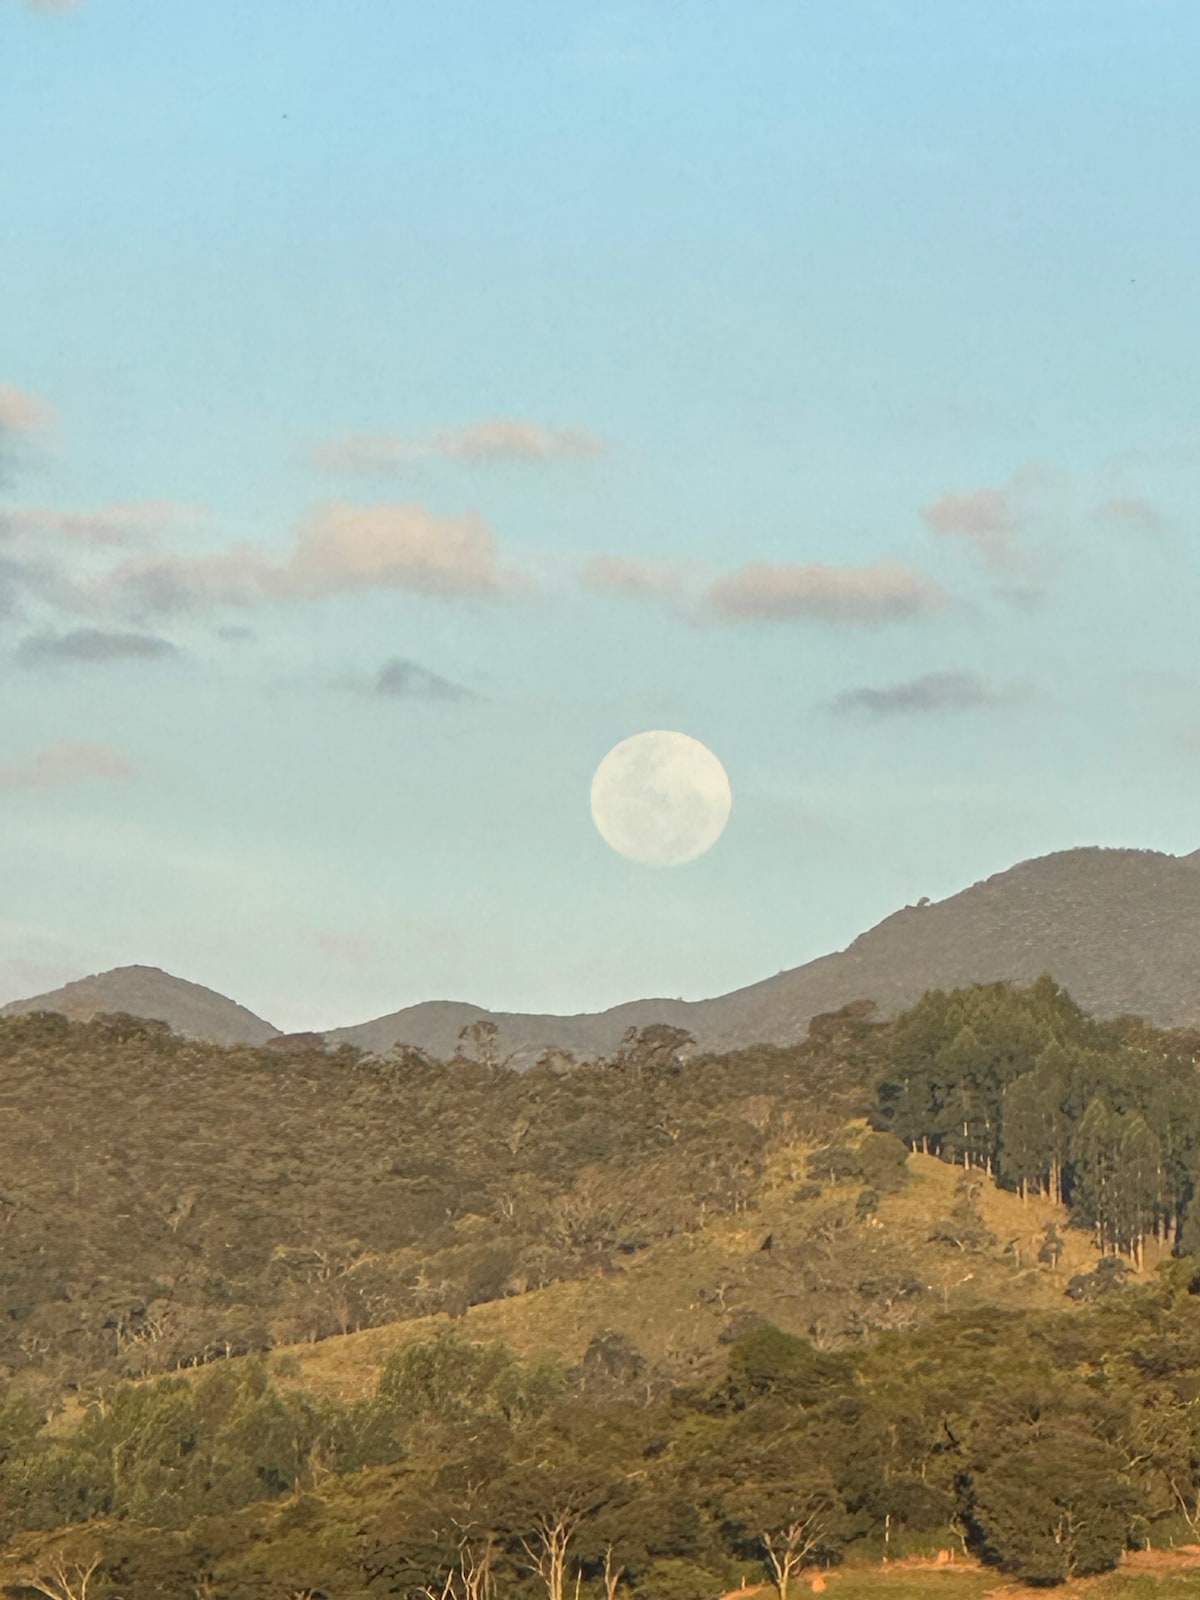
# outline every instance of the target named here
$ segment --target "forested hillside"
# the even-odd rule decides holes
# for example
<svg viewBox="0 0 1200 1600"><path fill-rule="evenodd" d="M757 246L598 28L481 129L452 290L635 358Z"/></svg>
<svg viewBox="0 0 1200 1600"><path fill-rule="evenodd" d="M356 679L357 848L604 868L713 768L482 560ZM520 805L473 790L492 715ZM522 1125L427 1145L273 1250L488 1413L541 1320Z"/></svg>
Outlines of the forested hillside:
<svg viewBox="0 0 1200 1600"><path fill-rule="evenodd" d="M523 1075L461 1057L440 1064L409 1050L384 1061L290 1042L222 1050L128 1018L12 1017L1 1022L0 1531L8 1593L40 1574L75 1593L93 1560L88 1599L359 1600L382 1594L533 1600L711 1600L749 1574L792 1600L802 1571L947 1547L1041 1583L1105 1570L1128 1549L1200 1533L1200 1264L1191 1254L1200 1108L1194 1035L1087 1017L1054 982L933 993L887 1024L862 1005L817 1020L803 1045L714 1057L669 1028L644 1029L607 1063L573 1067L554 1057Z"/></svg>

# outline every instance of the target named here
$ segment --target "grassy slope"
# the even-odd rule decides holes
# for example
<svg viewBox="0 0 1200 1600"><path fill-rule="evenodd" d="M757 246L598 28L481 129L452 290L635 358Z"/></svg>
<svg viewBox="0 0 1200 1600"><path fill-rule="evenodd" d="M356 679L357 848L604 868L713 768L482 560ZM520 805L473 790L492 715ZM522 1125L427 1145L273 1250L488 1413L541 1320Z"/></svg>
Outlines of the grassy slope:
<svg viewBox="0 0 1200 1600"><path fill-rule="evenodd" d="M804 1150L798 1146L778 1153L765 1196L755 1210L650 1248L618 1273L562 1284L474 1307L458 1326L471 1339L502 1339L522 1355L553 1354L576 1360L600 1327L625 1332L651 1360L690 1362L701 1372L721 1361L720 1333L738 1311L753 1309L786 1329L806 1333L812 1319L813 1295L800 1290L786 1256L790 1241L811 1238L823 1218L852 1215L858 1184L828 1185L820 1197L798 1203L793 1196L804 1169ZM1042 1199L1023 1202L983 1179L978 1209L997 1240L996 1249L969 1254L928 1240L931 1220L949 1214L963 1173L931 1157L912 1156L906 1187L884 1199L875 1217L832 1229L831 1261L853 1253L854 1273L910 1271L932 1287L904 1313L929 1318L943 1305L995 1304L1070 1308L1062 1289L1072 1274L1092 1269L1099 1256L1087 1235L1065 1229L1065 1211ZM230 1519L221 1570L228 1578L269 1570L299 1589L341 1569L351 1531L390 1500L399 1468L379 1468L314 1484L282 1501L249 1506ZM451 1324L445 1316L416 1319L271 1352L278 1384L347 1399L371 1393L389 1352ZM878 1550L863 1548L842 1568L825 1575L830 1600L1036 1600L1036 1595L956 1554L950 1568L914 1561L878 1565ZM1118 1572L1056 1590L1063 1600L1200 1600L1200 1552L1132 1554ZM153 1547L161 1557L164 1539L184 1553L187 1537L97 1523L44 1534L22 1534L0 1557L0 1583L64 1548L71 1559ZM1061 1228L1067 1245L1058 1269L1030 1264L1047 1220ZM369 1591L337 1587L339 1600L369 1600ZM68 1431L81 1414L77 1408L57 1418L57 1431ZM1023 1245L1022 1265L1002 1250L1012 1239ZM709 1297L724 1283L726 1309ZM794 1588L793 1600L807 1600L807 1583ZM771 1252L759 1248L768 1232L775 1238Z"/></svg>
<svg viewBox="0 0 1200 1600"><path fill-rule="evenodd" d="M754 1311L787 1331L808 1336L827 1310L844 1301L844 1279L909 1274L926 1286L924 1295L896 1306L893 1326L928 1318L944 1307L997 1304L1013 1307L1070 1308L1063 1291L1071 1275L1092 1270L1099 1256L1088 1234L1067 1228L1066 1209L1041 1198L1022 1201L981 1175L978 1209L998 1244L987 1252L968 1252L928 1241L932 1222L951 1213L963 1171L929 1156L910 1155L905 1188L884 1197L874 1217L835 1224L852 1214L861 1185L853 1181L825 1186L819 1198L798 1202L793 1197L804 1172L804 1147L795 1145L776 1154L765 1195L753 1210L652 1246L629 1261L624 1269L474 1306L456 1325L445 1315L404 1320L311 1343L277 1346L268 1358L278 1385L349 1400L373 1393L381 1366L394 1350L454 1325L473 1341L501 1340L522 1356L557 1355L570 1362L580 1359L596 1331L614 1328L627 1336L651 1363L669 1363L681 1378L705 1373L721 1362L720 1335L739 1312ZM1066 1249L1056 1270L1037 1263L1036 1254L1046 1222L1057 1221ZM831 1286L826 1293L806 1287L791 1252L805 1242ZM76 1401L55 1418L51 1431L68 1434L82 1417L84 1406ZM1159 1258L1150 1247L1144 1271L1149 1274ZM826 1242L814 1249L811 1242L825 1223ZM759 1248L768 1234L774 1240L770 1252ZM1014 1240L1020 1256L1004 1254Z"/></svg>
<svg viewBox="0 0 1200 1600"><path fill-rule="evenodd" d="M752 1309L789 1332L809 1333L815 1296L800 1287L785 1255L790 1240L808 1234L822 1216L851 1206L860 1186L850 1183L828 1186L819 1199L798 1203L790 1198L802 1167L802 1151L794 1150L779 1159L771 1192L752 1213L649 1248L621 1273L565 1283L471 1308L460 1328L475 1340L501 1339L522 1355L555 1353L576 1361L597 1329L614 1328L627 1335L650 1361L675 1360L699 1365L713 1358L721 1331L735 1312ZM1099 1256L1088 1235L1066 1228L1066 1209L1035 1197L1024 1203L984 1179L978 1209L1000 1243L997 1252L967 1253L927 1241L932 1221L951 1212L961 1171L931 1157L910 1156L908 1185L899 1193L885 1197L874 1219L850 1224L844 1244L831 1244L831 1261L852 1248L864 1272L914 1271L932 1290L920 1308L923 1318L937 1305L1068 1306L1062 1290L1071 1275L1092 1269ZM282 1383L349 1399L372 1391L379 1366L393 1349L450 1325L445 1316L396 1323L272 1353ZM1067 1245L1057 1271L1037 1264L1036 1253L1046 1221L1057 1220ZM1021 1265L999 1253L1011 1239L1021 1244ZM724 1282L726 1310L702 1296ZM770 1253L759 1248L768 1233L775 1240Z"/></svg>

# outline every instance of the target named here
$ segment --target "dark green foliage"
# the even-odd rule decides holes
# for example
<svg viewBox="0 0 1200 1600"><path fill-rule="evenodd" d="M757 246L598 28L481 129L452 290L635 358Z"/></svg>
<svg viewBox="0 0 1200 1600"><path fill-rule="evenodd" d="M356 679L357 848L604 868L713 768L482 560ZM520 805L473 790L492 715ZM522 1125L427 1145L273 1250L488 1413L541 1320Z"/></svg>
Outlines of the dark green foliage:
<svg viewBox="0 0 1200 1600"><path fill-rule="evenodd" d="M470 1345L453 1334L413 1346L386 1366L375 1397L347 1407L277 1393L258 1361L120 1391L67 1442L14 1430L0 1485L11 1529L92 1520L129 1595L190 1596L182 1575L221 1572L220 1593L253 1596L311 1587L317 1571L330 1592L414 1595L430 1587L472 1600L461 1575L482 1561L504 1591L539 1596L528 1565L550 1521L563 1530L563 1582L601 1585L606 1569L638 1597L751 1572L786 1588L805 1566L841 1562L863 1542L962 1528L980 1557L1032 1583L1052 1583L1110 1568L1130 1542L1166 1538L1200 1497L1200 1328L1191 1291L1197 1264L1182 1261L1151 1284L1115 1290L1083 1309L1054 1315L983 1310L947 1314L924 1330L885 1335L851 1352L826 1352L764 1324L730 1346L728 1373L704 1388L665 1395L647 1391L640 1357L622 1338L600 1334L573 1372L549 1372L496 1345ZM355 1472L342 1498L336 1472Z"/></svg>
<svg viewBox="0 0 1200 1600"><path fill-rule="evenodd" d="M841 1355L816 1350L812 1344L767 1324L748 1333L731 1346L727 1379L722 1392L735 1410L769 1396L787 1407L807 1407L851 1381L852 1368L847 1358Z"/></svg>
<svg viewBox="0 0 1200 1600"><path fill-rule="evenodd" d="M970 1168L983 1168L1011 1188L1067 1200L1075 1224L1091 1229L1100 1246L1140 1260L1148 1236L1194 1242L1188 1216L1200 1139L1200 1096L1191 1041L1125 1020L1104 1024L1088 1019L1050 979L1042 978L1025 991L1004 983L928 995L890 1026L874 1121L909 1144ZM953 1226L939 1226L938 1237L952 1238Z"/></svg>
<svg viewBox="0 0 1200 1600"><path fill-rule="evenodd" d="M893 1192L903 1186L907 1176L906 1170L908 1151L902 1140L890 1133L870 1132L856 1146L836 1144L815 1151L808 1157L807 1167L810 1178L833 1182L859 1179L877 1193ZM813 1182L797 1193L797 1199L820 1196L820 1184Z"/></svg>
<svg viewBox="0 0 1200 1600"><path fill-rule="evenodd" d="M830 1134L867 1107L878 1054L870 1024L850 1014L825 1018L812 1042L790 1049L764 1047L731 1057L691 1056L673 1029L648 1030L627 1040L617 1063L513 1073L481 1059L436 1063L411 1050L383 1060L276 1046L227 1048L191 1042L127 1016L77 1023L37 1014L0 1019L0 1156L6 1249L0 1263L0 1362L48 1397L104 1374L135 1378L440 1310L460 1315L473 1304L613 1267L654 1243L747 1208L758 1193L772 1140Z"/></svg>
<svg viewBox="0 0 1200 1600"><path fill-rule="evenodd" d="M421 1423L456 1424L492 1416L509 1422L542 1412L566 1381L553 1365L522 1367L502 1344L478 1345L449 1333L427 1343L409 1345L388 1359L378 1384L377 1404L394 1412L402 1428Z"/></svg>
<svg viewBox="0 0 1200 1600"><path fill-rule="evenodd" d="M1019 1574L1027 1583L1050 1584L1107 1570L1115 1566L1127 1545L1141 1502L1124 1467L1122 1452L1102 1436L1086 1417L1072 1413L1038 1395L1026 1399L1022 1414L996 1422L985 1421L973 1442L974 1454L961 1486L965 1518L973 1543L984 1560Z"/></svg>
<svg viewBox="0 0 1200 1600"><path fill-rule="evenodd" d="M1121 1286L1129 1271L1127 1263L1120 1256L1108 1256L1101 1259L1094 1270L1086 1274L1078 1274L1071 1277L1065 1291L1070 1298L1077 1301L1090 1300Z"/></svg>

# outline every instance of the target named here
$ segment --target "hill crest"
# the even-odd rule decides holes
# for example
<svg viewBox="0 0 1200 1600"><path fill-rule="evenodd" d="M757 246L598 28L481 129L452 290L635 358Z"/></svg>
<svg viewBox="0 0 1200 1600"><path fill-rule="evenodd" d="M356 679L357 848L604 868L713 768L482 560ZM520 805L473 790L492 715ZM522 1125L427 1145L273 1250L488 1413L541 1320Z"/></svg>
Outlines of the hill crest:
<svg viewBox="0 0 1200 1600"><path fill-rule="evenodd" d="M444 1060L455 1053L463 1029L478 1021L496 1024L495 1057L523 1069L548 1050L566 1051L582 1060L615 1054L628 1030L660 1022L688 1030L705 1050L731 1051L757 1043L791 1044L805 1037L811 1018L864 998L876 1002L881 1020L896 1014L929 990L1008 980L1024 985L1047 971L1084 1009L1102 1019L1133 1013L1160 1027L1200 1026L1200 850L1179 857L1154 850L1082 846L1025 860L943 899L902 906L842 949L722 996L701 1000L643 998L598 1012L569 1015L496 1012L461 1000L424 1001L358 1024L326 1030L325 1040L381 1055L403 1042ZM0 1015L49 1009L82 1018L107 1009L165 1021L182 1034L226 1043L263 1044L280 1030L227 997L152 967L128 965L0 1008Z"/></svg>
<svg viewBox="0 0 1200 1600"><path fill-rule="evenodd" d="M181 1035L223 1044L264 1044L280 1031L238 1003L209 988L172 975L156 967L136 964L123 966L70 982L51 992L10 1003L0 1008L0 1017L47 1010L81 1021L103 1013L125 1013L147 1020L163 1021Z"/></svg>

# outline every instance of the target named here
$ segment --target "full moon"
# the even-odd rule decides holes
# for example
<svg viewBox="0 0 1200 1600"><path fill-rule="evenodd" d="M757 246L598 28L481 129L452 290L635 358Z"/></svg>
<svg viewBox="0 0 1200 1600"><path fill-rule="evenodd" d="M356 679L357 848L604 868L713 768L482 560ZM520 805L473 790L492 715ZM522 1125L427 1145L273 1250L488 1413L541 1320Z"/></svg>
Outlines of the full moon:
<svg viewBox="0 0 1200 1600"><path fill-rule="evenodd" d="M591 809L594 823L607 844L629 859L648 865L675 866L696 859L711 848L726 827L732 804L731 788L722 762L704 745L684 733L654 729L630 737L615 745L597 767L591 786Z"/></svg>

